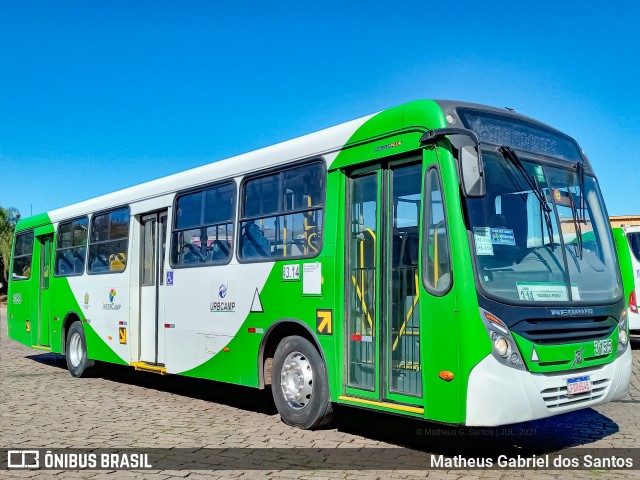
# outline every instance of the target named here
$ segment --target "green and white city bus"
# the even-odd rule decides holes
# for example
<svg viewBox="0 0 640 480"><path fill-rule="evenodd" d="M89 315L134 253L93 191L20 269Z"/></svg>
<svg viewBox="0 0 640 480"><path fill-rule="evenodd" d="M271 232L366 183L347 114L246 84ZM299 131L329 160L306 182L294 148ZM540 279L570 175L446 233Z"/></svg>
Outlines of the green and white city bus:
<svg viewBox="0 0 640 480"><path fill-rule="evenodd" d="M277 409L286 423L309 429L329 421L334 403L356 406L452 424L491 426L537 419L618 399L628 391L631 369L625 301L608 218L593 169L575 141L563 133L510 111L450 101L416 101L309 135L21 220L15 234L8 308L8 336L26 345L65 355L71 375L81 377L96 361L128 365L140 370L202 378L260 388L270 385Z"/></svg>

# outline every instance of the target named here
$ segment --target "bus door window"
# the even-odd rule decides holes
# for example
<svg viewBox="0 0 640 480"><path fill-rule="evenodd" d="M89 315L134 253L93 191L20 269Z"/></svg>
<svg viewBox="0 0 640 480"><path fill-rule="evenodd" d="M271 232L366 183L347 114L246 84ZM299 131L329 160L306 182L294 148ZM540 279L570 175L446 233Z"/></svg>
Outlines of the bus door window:
<svg viewBox="0 0 640 480"><path fill-rule="evenodd" d="M160 277L160 285L164 285L164 281L165 271L164 264L166 248L167 234L167 214L163 212L160 216L160 233L159 231L160 239L160 255L159 259Z"/></svg>
<svg viewBox="0 0 640 480"><path fill-rule="evenodd" d="M373 390L375 386L376 335L376 265L378 198L378 177L376 173L353 178L351 185L351 226L349 246L349 303L350 307L349 318L349 364L348 385Z"/></svg>
<svg viewBox="0 0 640 480"><path fill-rule="evenodd" d="M422 391L420 352L420 307L418 271L419 239L418 231L421 212L421 164L392 168L392 204L390 285L391 293L389 341L390 347L389 355L391 376L388 389L393 392L416 396L420 396Z"/></svg>

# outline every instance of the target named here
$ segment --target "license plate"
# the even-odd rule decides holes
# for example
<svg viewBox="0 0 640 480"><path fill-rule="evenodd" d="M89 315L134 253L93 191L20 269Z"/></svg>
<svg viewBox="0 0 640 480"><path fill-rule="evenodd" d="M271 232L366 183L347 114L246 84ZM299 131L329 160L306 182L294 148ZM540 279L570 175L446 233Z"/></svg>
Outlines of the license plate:
<svg viewBox="0 0 640 480"><path fill-rule="evenodd" d="M592 391L591 390L591 384L590 377L585 376L581 377L571 378L567 380L567 396L576 395Z"/></svg>

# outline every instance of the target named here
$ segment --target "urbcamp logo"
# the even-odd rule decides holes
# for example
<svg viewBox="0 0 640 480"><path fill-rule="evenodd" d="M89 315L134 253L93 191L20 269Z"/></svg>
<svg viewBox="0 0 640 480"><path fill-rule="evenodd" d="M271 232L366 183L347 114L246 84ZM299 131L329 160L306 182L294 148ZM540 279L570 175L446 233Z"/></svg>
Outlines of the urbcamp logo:
<svg viewBox="0 0 640 480"><path fill-rule="evenodd" d="M83 309L88 309L89 307L89 299L90 301L89 293L87 292L85 292L84 297L84 302Z"/></svg>
<svg viewBox="0 0 640 480"><path fill-rule="evenodd" d="M236 303L234 299L234 290L231 282L212 282L210 291L212 300L210 303L210 312L220 313L225 312L234 312L235 310Z"/></svg>
<svg viewBox="0 0 640 480"><path fill-rule="evenodd" d="M118 310L121 308L121 304L117 303L115 303L116 295L117 295L116 290L112 288L108 293L109 303L103 303L103 309L106 310Z"/></svg>

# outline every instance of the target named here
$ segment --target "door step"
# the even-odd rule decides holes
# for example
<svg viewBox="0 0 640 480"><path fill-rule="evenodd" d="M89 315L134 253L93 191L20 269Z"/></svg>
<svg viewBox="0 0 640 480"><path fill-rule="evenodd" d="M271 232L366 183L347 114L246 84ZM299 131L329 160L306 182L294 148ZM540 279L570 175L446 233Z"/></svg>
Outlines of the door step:
<svg viewBox="0 0 640 480"><path fill-rule="evenodd" d="M346 396L342 395L343 396L339 396L339 400L343 401L376 406L385 408L395 410L424 415L424 407L411 406L386 402L374 401L366 399L355 397Z"/></svg>
<svg viewBox="0 0 640 480"><path fill-rule="evenodd" d="M142 371L159 374L166 375L166 369L164 366L158 365L149 364L145 362L136 362L129 364L135 368L135 370Z"/></svg>

